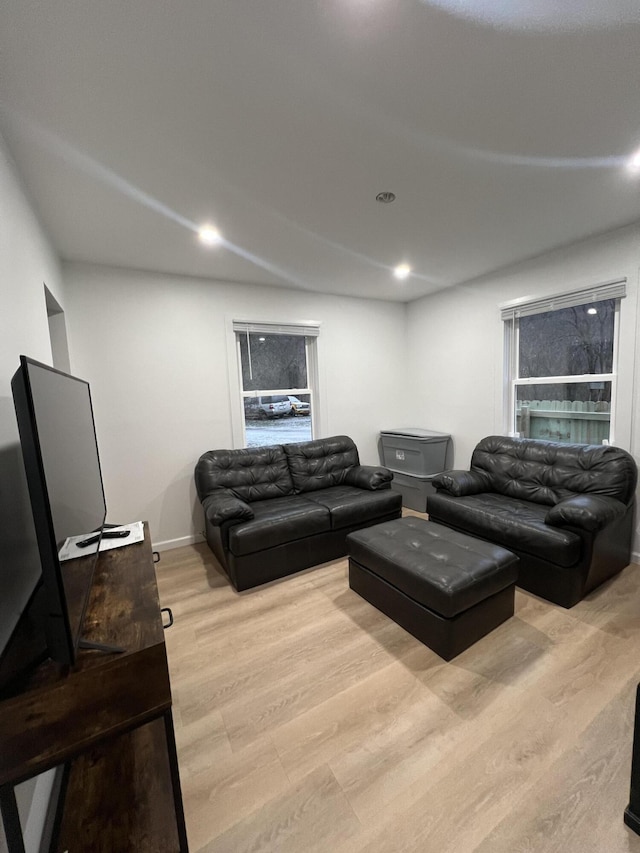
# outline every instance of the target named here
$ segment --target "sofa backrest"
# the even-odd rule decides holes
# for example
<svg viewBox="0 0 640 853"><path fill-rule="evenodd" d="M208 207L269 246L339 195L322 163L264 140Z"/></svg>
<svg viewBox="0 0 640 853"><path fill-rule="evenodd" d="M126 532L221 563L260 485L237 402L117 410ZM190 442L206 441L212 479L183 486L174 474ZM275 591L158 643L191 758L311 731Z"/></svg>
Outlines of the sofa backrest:
<svg viewBox="0 0 640 853"><path fill-rule="evenodd" d="M230 489L239 499L249 502L289 495L295 493L286 456L281 445L233 450L218 450L208 451L200 457L195 470L195 478L198 495L201 501L214 490L222 488Z"/></svg>
<svg viewBox="0 0 640 853"><path fill-rule="evenodd" d="M564 498L584 493L604 495L615 498L628 505L634 496L638 470L632 456L622 449L603 445L577 445L531 439L522 439L503 436L489 436L480 441L472 454L471 469L489 474L492 489L496 492L508 496L547 505L554 505Z"/></svg>
<svg viewBox="0 0 640 853"><path fill-rule="evenodd" d="M349 469L359 464L358 452L353 440L346 436L335 436L329 438L300 443L283 445L283 449L287 457L295 491L299 493L312 491L342 484Z"/></svg>

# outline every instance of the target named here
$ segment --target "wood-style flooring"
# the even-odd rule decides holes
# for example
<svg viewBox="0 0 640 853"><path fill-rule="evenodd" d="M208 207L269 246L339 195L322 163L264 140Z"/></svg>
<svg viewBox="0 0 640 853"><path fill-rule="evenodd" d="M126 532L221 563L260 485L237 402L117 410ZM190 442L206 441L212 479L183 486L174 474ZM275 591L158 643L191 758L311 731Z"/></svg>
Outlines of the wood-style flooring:
<svg viewBox="0 0 640 853"><path fill-rule="evenodd" d="M628 801L635 693L640 677L640 566L633 565L569 611L517 590L515 617L448 664L349 589L345 558L239 595L231 587L205 544L163 552L157 571L162 605L172 607L176 624L166 632L182 788L191 853L551 853L640 853L640 839L622 823Z"/></svg>

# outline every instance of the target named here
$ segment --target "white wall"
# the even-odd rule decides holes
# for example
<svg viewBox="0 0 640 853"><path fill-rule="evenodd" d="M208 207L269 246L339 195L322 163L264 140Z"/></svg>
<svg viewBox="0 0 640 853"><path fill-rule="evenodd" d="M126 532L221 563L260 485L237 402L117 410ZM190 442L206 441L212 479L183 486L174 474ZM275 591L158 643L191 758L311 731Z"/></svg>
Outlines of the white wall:
<svg viewBox="0 0 640 853"><path fill-rule="evenodd" d="M634 225L568 247L479 279L465 285L440 292L412 303L407 311L408 359L411 391L415 405L416 419L430 428L451 433L454 439L455 467L467 469L474 446L483 436L503 433L503 326L498 305L518 298L552 294L626 277L628 295L622 300L620 323L619 376L615 442L631 452L640 463L640 372L636 369L639 320L638 286L640 263L640 225ZM640 537L637 530L634 551L640 552Z"/></svg>
<svg viewBox="0 0 640 853"><path fill-rule="evenodd" d="M109 519L118 522L148 519L156 548L187 543L202 531L203 521L193 482L194 465L205 450L233 446L231 408L240 402L230 399L228 361L236 357L226 344L231 319L274 321L320 321L318 348L323 435L348 434L357 442L363 464L378 464L377 441L379 430L404 424L405 310L403 305L306 293L285 289L165 276L76 264L63 268L67 293L66 311L71 361L75 373L91 383Z"/></svg>
<svg viewBox="0 0 640 853"><path fill-rule="evenodd" d="M64 304L59 264L42 231L25 195L3 142L0 137L0 397L10 396L10 378L18 366L18 357L22 352L46 363L51 363L51 350L46 309L44 283L60 303Z"/></svg>
<svg viewBox="0 0 640 853"><path fill-rule="evenodd" d="M18 470L22 471L17 429L10 386L11 377L18 367L20 353L51 364L51 351L44 290L44 282L60 304L64 305L63 290L58 263L30 206L1 137L0 138L0 510L3 522L0 528L0 572L9 570L19 564L33 534L28 528L30 510L26 493L17 494L16 479ZM37 779L20 785L16 795L30 845L27 850L36 849L38 832L48 795L31 802ZM38 792L49 788L52 778L51 774L45 774L38 783ZM0 852L6 849L3 833L0 827ZM5 618L0 601L0 619Z"/></svg>

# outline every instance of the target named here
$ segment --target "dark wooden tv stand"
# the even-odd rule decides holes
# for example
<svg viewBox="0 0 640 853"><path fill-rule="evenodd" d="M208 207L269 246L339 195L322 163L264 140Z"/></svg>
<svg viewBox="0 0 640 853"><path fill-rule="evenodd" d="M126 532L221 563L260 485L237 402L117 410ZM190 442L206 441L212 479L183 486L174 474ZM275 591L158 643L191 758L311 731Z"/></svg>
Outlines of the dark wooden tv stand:
<svg viewBox="0 0 640 853"><path fill-rule="evenodd" d="M88 641L125 647L124 654L106 654L93 650L79 650L75 665L65 672L49 660L33 671L17 693L0 701L0 804L10 853L24 850L15 804L14 785L52 768L64 766L64 778L58 805L52 851L90 851L94 853L184 853L188 851L171 708L172 703L166 652L148 526L143 542L103 552L98 560L82 636Z"/></svg>

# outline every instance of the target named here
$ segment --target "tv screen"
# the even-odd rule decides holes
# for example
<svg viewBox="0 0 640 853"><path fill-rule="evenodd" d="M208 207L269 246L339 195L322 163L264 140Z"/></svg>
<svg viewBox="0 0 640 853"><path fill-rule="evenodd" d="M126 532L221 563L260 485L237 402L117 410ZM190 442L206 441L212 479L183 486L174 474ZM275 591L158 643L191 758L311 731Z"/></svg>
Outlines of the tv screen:
<svg viewBox="0 0 640 853"><path fill-rule="evenodd" d="M106 510L89 383L21 355L19 368L12 380L12 390L42 572L42 591L44 595L45 629L49 656L60 663L69 664L74 662L98 548L86 558L80 550L77 559L65 564L59 560L59 551L67 537L102 532ZM74 565L80 561L85 564L80 573Z"/></svg>
<svg viewBox="0 0 640 853"><path fill-rule="evenodd" d="M0 517L3 521L0 525L0 661L4 661L4 653L23 613L29 605L41 579L41 566L19 439L14 406L10 396L0 397Z"/></svg>

